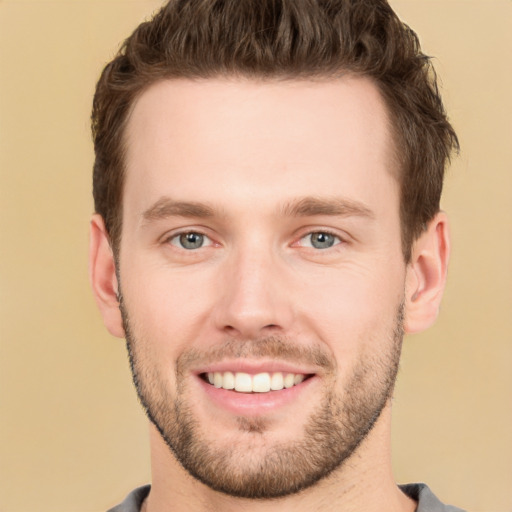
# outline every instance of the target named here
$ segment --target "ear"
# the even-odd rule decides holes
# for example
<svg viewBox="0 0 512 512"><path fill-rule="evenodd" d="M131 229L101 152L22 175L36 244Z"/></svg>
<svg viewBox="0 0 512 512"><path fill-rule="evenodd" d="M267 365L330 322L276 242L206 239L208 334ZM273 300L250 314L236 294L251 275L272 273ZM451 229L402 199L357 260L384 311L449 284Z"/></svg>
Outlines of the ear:
<svg viewBox="0 0 512 512"><path fill-rule="evenodd" d="M91 218L90 229L89 268L89 276L95 299L103 318L104 323L110 333L115 336L122 338L125 336L123 327L118 298L118 284L115 269L115 261L103 219L100 215L96 214Z"/></svg>
<svg viewBox="0 0 512 512"><path fill-rule="evenodd" d="M405 317L404 327L406 333L412 333L424 330L431 326L437 318L441 300L445 286L450 250L449 232L447 218L444 212L439 212L430 222L426 230L413 244L411 260L407 268L406 286Z"/></svg>

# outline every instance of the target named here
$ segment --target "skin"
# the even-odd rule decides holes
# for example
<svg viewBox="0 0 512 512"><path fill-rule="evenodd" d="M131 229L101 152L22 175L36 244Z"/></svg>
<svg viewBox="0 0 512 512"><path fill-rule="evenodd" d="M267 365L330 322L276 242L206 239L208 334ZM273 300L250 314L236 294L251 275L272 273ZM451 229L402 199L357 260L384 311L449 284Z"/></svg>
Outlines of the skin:
<svg viewBox="0 0 512 512"><path fill-rule="evenodd" d="M101 217L94 216L91 225L91 282L106 325L114 336L125 337L118 299L120 286L142 364L172 396L180 384L174 368L181 355L192 349L210 353L227 344L278 336L301 348L320 347L336 370L334 378L313 367L314 379L289 402L266 411L249 407L242 417L265 421L263 434L240 429L239 415L212 402L189 367L184 374L185 399L208 444L221 449L236 444L257 459L270 447L303 438L305 425L328 391L346 401L351 376L360 365L390 351L399 307L404 305L406 333L425 329L435 320L446 278L449 247L446 217L440 212L413 246L412 260L406 265L401 250L397 172L385 106L375 86L365 78L346 78L326 81L259 82L246 80L167 81L154 84L137 100L128 123L122 236L116 276L113 256ZM272 500L250 500L224 495L193 478L180 466L155 427L151 424L152 490L144 506L151 512L163 511L170 502L175 510L318 510L413 511L416 504L397 489L391 471L390 438L391 404L389 399L373 428L346 463L318 483L299 493ZM207 245L194 251L181 248L177 234L195 231L207 236ZM334 234L334 246L320 250L311 246L310 234L320 232ZM176 202L200 205L204 210L176 208ZM367 383L369 388L379 386L378 374Z"/></svg>

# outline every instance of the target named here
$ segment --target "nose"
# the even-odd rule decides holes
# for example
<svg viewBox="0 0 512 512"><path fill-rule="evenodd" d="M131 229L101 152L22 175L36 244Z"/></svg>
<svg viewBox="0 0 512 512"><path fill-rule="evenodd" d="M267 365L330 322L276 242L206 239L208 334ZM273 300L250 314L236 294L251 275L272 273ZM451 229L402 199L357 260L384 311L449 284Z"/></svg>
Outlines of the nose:
<svg viewBox="0 0 512 512"><path fill-rule="evenodd" d="M220 276L219 291L219 299L216 304L215 319L217 328L232 336L244 339L251 339L271 335L282 334L289 330L293 321L293 310L284 270L278 256L273 255L270 251L249 250L240 251L227 261Z"/></svg>

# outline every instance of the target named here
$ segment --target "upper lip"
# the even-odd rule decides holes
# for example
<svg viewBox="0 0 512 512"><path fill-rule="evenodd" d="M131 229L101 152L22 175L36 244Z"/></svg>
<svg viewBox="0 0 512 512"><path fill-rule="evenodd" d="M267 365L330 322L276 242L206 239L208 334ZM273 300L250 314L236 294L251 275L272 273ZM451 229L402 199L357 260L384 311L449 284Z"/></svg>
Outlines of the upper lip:
<svg viewBox="0 0 512 512"><path fill-rule="evenodd" d="M259 359L255 360L241 359L235 359L233 360L225 360L209 364L202 367L194 372L198 374L219 372L221 373L229 371L236 373L238 372L251 374L266 373L275 373L280 372L285 373L302 374L306 375L318 373L318 367L283 361Z"/></svg>

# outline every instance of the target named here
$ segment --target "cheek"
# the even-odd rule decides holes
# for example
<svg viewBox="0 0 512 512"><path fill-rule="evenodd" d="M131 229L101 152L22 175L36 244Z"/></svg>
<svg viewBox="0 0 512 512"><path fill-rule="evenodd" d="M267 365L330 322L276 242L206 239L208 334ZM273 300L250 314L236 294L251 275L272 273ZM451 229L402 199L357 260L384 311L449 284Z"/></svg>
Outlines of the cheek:
<svg viewBox="0 0 512 512"><path fill-rule="evenodd" d="M318 274L309 281L313 284L303 287L298 304L302 321L307 323L307 330L313 330L318 338L329 346L339 365L343 366L363 352L388 345L395 327L398 310L403 299L405 274L401 267L392 268L388 265L386 271L361 267L330 270L322 275Z"/></svg>
<svg viewBox="0 0 512 512"><path fill-rule="evenodd" d="M177 272L161 266L151 265L138 266L139 271L133 270L137 266L130 267L130 272L121 275L122 291L126 309L130 316L130 323L136 337L149 341L146 348L152 351L154 356L165 360L174 361L177 355L190 346L190 340L198 339L207 321L207 315L215 290L209 281L199 273L189 272Z"/></svg>

